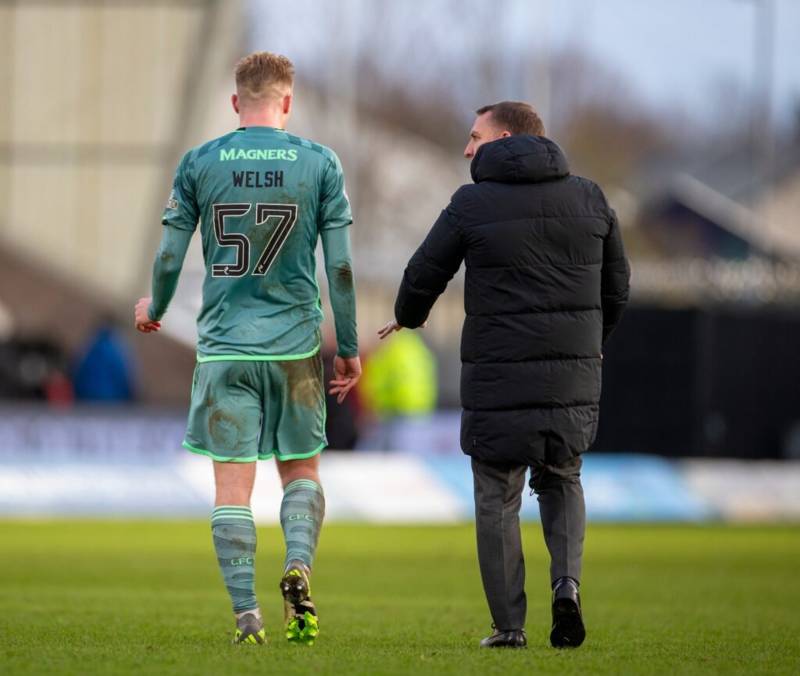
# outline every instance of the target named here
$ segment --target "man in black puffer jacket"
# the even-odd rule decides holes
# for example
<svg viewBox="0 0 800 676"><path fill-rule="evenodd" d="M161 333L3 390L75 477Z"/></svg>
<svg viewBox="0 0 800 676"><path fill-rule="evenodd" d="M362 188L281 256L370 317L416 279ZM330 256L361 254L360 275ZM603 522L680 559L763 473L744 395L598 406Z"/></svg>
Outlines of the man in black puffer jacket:
<svg viewBox="0 0 800 676"><path fill-rule="evenodd" d="M542 122L532 107L525 103L504 102L479 109L465 153L471 160L472 185L461 186L407 266L395 305L395 319L380 331L381 338L402 327L415 328L424 324L434 303L462 262L466 263L465 310L461 350L462 450L473 458L479 565L496 632L480 643L486 647L526 645L524 567L519 528L519 512L527 468L531 467L531 486L538 496L545 540L550 554L553 592L551 643L557 647L580 646L585 636L578 595L586 512L580 480L581 454L595 441L601 388L602 347L619 320L628 298L630 274L616 218L599 187L589 180L571 175L563 152L545 136Z"/></svg>

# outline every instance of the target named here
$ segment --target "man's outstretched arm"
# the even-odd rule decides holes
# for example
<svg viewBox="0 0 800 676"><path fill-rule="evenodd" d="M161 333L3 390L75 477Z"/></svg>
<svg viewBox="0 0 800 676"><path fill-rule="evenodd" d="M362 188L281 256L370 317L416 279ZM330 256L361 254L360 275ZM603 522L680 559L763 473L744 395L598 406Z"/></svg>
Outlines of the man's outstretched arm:
<svg viewBox="0 0 800 676"><path fill-rule="evenodd" d="M395 305L395 321L389 323L378 332L381 340L394 331L404 327L416 328L424 325L433 305L457 271L465 255L464 245L458 222L458 212L455 206L456 195L452 202L440 215L427 236L408 263L398 293Z"/></svg>

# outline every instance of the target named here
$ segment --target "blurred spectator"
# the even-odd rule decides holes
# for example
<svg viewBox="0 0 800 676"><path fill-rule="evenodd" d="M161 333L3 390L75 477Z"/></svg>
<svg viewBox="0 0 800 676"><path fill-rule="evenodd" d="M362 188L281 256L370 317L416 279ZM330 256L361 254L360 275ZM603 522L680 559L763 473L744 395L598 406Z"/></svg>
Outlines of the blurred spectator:
<svg viewBox="0 0 800 676"><path fill-rule="evenodd" d="M130 402L135 398L134 366L131 354L122 336L113 326L112 321L104 321L99 326L79 361L75 370L74 385L77 400L100 402Z"/></svg>
<svg viewBox="0 0 800 676"><path fill-rule="evenodd" d="M361 445L372 449L389 450L396 448L395 430L409 418L428 415L434 410L437 399L438 381L435 357L416 331L403 331L395 334L371 354L366 360L360 386L360 391L364 406L378 418L378 424L369 436L368 443Z"/></svg>
<svg viewBox="0 0 800 676"><path fill-rule="evenodd" d="M46 399L52 402L57 399L59 403L69 403L72 399L72 385L64 374L66 359L59 347L47 339L27 338L17 338L0 342L0 399L21 400L37 400Z"/></svg>
<svg viewBox="0 0 800 676"><path fill-rule="evenodd" d="M50 405L58 407L68 407L74 403L75 395L72 383L64 372L60 368L52 371L47 379L44 383L44 396Z"/></svg>

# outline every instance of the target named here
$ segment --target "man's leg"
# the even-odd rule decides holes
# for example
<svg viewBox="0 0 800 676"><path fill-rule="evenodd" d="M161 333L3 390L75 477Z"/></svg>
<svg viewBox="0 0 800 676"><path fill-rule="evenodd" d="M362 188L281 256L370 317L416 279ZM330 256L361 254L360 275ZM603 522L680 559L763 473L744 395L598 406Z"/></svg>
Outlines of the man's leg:
<svg viewBox="0 0 800 676"><path fill-rule="evenodd" d="M572 578L576 583L580 583L585 525L585 509L584 496L580 479L580 471L582 463L580 456L576 456L566 463L557 466L542 464L531 468L531 485L537 495L545 542L551 557L551 583L555 584L562 577Z"/></svg>
<svg viewBox="0 0 800 676"><path fill-rule="evenodd" d="M280 514L280 518L286 545L286 553L283 577L280 584L285 603L286 636L289 641L312 644L319 632L317 612L310 595L310 574L325 512L325 502L319 476L319 454L306 459L278 461L277 465L284 491Z"/></svg>
<svg viewBox="0 0 800 676"><path fill-rule="evenodd" d="M235 640L239 642L262 643L265 639L260 612L255 594L255 572L256 530L250 507L250 501L255 478L256 462L240 463L214 461L214 470L216 490L215 505L211 521L213 540L222 576L232 602L233 610L237 618L237 630Z"/></svg>
<svg viewBox="0 0 800 676"><path fill-rule="evenodd" d="M519 521L519 513L527 468L523 466L489 463L472 458L476 514L476 527L479 563L485 593L495 627L500 632L522 630L525 623L527 605L524 588L525 572Z"/></svg>
<svg viewBox="0 0 800 676"><path fill-rule="evenodd" d="M551 559L551 582L553 589L551 644L555 647L577 647L584 641L585 634L578 591L580 581L585 527L585 507L583 491L580 480L581 458L577 456L560 465L542 464L531 468L531 484L537 495L545 540Z"/></svg>

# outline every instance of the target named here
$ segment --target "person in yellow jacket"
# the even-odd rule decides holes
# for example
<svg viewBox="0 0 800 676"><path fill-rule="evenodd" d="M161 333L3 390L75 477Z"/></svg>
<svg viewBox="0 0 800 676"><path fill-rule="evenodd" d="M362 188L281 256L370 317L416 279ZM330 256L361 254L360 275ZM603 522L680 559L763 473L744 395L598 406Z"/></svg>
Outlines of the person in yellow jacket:
<svg viewBox="0 0 800 676"><path fill-rule="evenodd" d="M360 393L364 404L379 420L384 426L384 434L378 435L383 438L380 443L384 450L392 447L392 428L404 418L422 416L432 413L436 405L438 386L436 358L417 333L412 331L403 331L395 334L390 340L383 343L366 359L360 384Z"/></svg>

